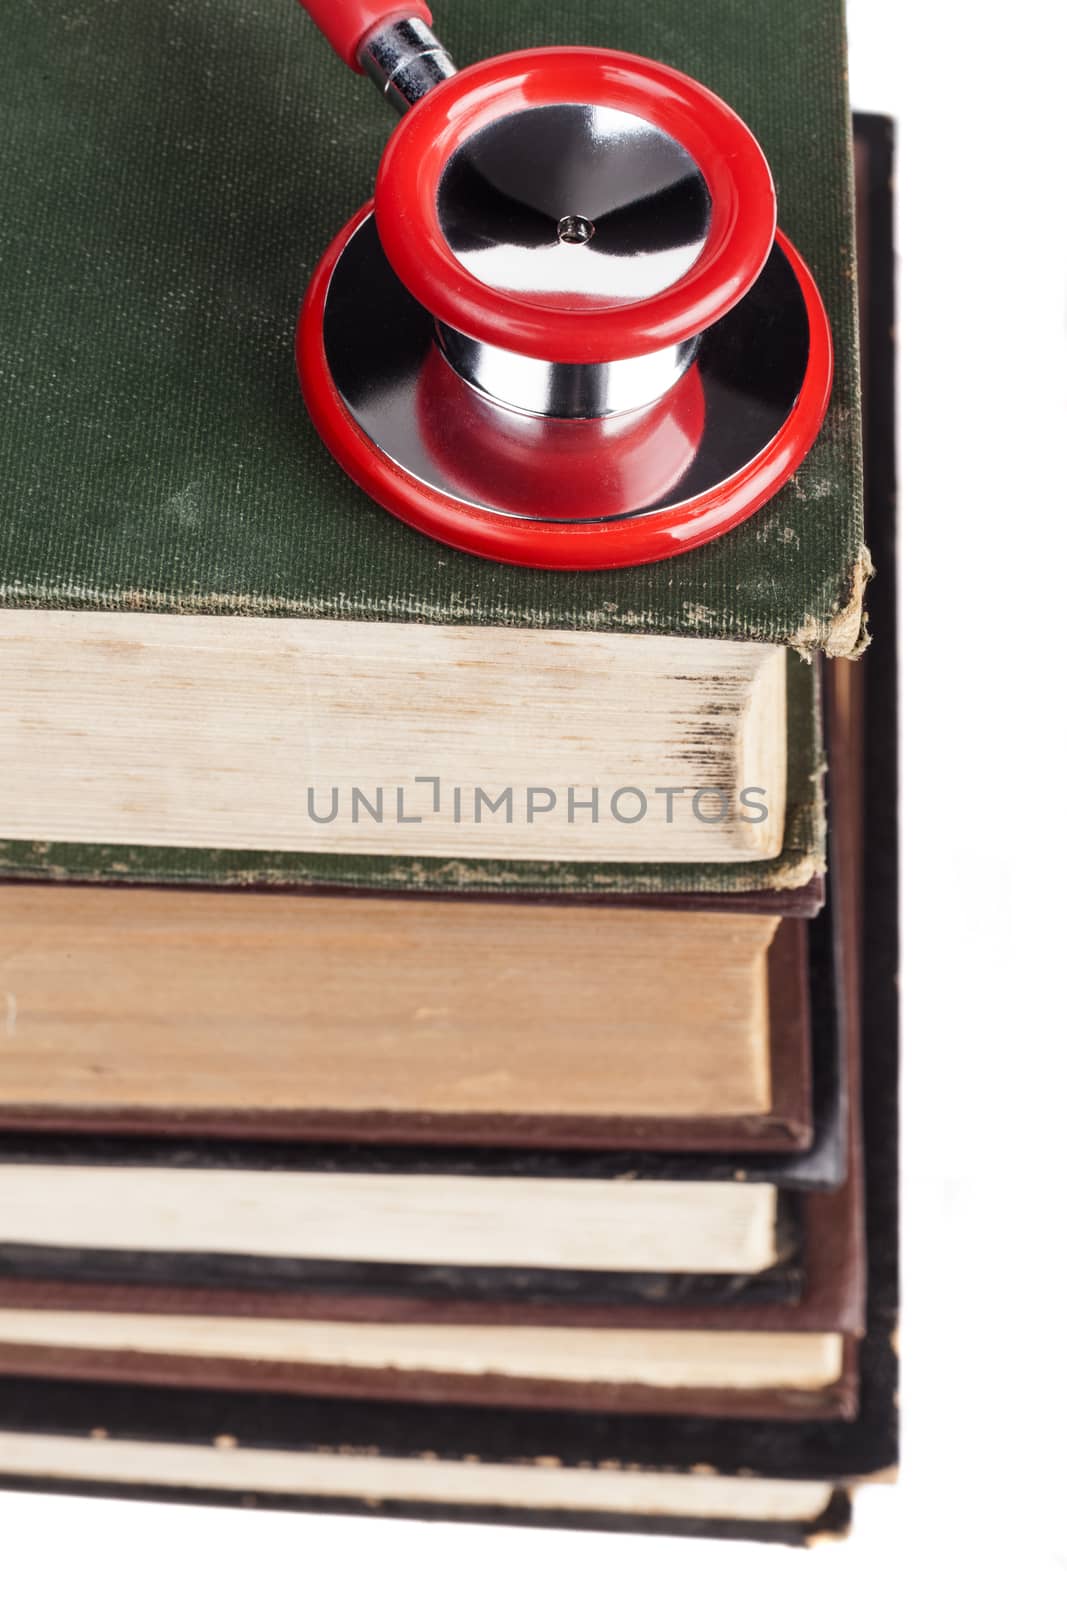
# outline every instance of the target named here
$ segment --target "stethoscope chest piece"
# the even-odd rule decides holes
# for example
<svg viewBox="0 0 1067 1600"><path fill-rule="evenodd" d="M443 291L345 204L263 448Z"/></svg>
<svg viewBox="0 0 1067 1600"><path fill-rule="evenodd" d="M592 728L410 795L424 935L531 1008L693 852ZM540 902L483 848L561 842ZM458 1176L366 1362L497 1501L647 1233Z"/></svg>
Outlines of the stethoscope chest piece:
<svg viewBox="0 0 1067 1600"><path fill-rule="evenodd" d="M833 363L827 319L810 273L776 225L774 182L754 136L723 102L683 74L627 54L575 48L516 52L455 73L422 14L368 29L354 47L361 65L406 112L383 153L375 195L335 238L313 275L298 323L297 358L303 394L316 427L339 464L382 505L414 527L457 548L506 562L549 568L602 568L654 561L704 543L745 520L786 482L814 443L828 403ZM315 0L317 20L336 12L343 0ZM358 16L342 39L329 36L349 56Z"/></svg>

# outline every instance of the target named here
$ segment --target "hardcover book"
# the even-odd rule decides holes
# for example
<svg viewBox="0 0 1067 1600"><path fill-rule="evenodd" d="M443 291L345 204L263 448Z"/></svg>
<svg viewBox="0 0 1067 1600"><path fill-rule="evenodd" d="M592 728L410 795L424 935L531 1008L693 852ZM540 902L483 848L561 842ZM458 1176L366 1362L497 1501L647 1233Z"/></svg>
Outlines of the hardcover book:
<svg viewBox="0 0 1067 1600"><path fill-rule="evenodd" d="M634 50L682 67L734 103L761 141L781 185L783 225L813 267L834 327L836 378L827 424L794 480L748 524L692 554L631 571L562 574L491 565L444 548L393 521L341 476L302 414L290 347L298 299L321 247L369 193L390 113L355 88L298 8L254 0L239 13L179 3L163 17L87 0L73 34L64 17L30 8L11 21L0 68L0 194L8 271L0 297L5 435L0 458L0 662L6 678L2 869L8 876L282 885L321 883L382 892L779 895L812 910L822 869L821 754L811 671L797 653L855 654L865 643L852 210L841 0L717 7L679 33L656 7L611 8L456 5L441 15L459 62L550 39Z"/></svg>
<svg viewBox="0 0 1067 1600"><path fill-rule="evenodd" d="M746 1151L807 1149L813 1138L807 928L801 919L708 912L370 897L224 894L168 889L0 884L0 958L12 1003L0 1060L0 1128L26 1130L301 1140L414 1142Z"/></svg>

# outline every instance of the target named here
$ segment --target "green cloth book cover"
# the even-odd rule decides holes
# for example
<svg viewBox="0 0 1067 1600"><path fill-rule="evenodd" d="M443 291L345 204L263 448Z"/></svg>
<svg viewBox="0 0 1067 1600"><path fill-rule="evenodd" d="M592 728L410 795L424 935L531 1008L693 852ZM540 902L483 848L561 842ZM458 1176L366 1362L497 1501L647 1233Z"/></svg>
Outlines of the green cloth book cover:
<svg viewBox="0 0 1067 1600"><path fill-rule="evenodd" d="M780 222L810 264L829 310L835 342L834 398L819 441L791 483L746 525L697 551L651 567L575 574L496 566L450 550L394 521L347 480L327 455L304 412L291 355L297 307L316 261L336 231L372 193L379 155L396 118L374 91L347 71L294 0L180 0L163 8L87 0L75 8L17 6L7 20L0 70L1 361L5 424L0 452L0 604L228 613L670 633L767 641L849 655L861 645L863 577L850 141L841 0L634 3L451 0L434 16L459 65L524 45L581 43L632 50L691 73L736 108L760 140L778 184Z"/></svg>
<svg viewBox="0 0 1067 1600"><path fill-rule="evenodd" d="M748 523L698 550L650 567L558 574L495 564L453 551L393 520L348 480L327 454L304 411L294 371L292 331L312 267L338 228L367 198L395 115L332 54L295 0L178 0L164 8L87 0L75 9L16 7L0 58L0 384L5 420L0 449L0 607L546 628L759 641L791 646L800 654L856 655L866 642L862 592L869 568L862 532L851 151L842 0L723 0L665 5L456 0L438 6L434 22L460 66L503 51L540 44L583 44L629 50L677 67L707 84L739 112L762 143L778 185L780 222L812 267L834 328L835 378L829 414L816 445L791 482ZM395 865L383 858L270 861L215 853L22 843L3 846L0 871L56 875L395 886ZM811 670L790 669L790 816L783 859L760 865L618 869L618 887L635 891L746 890L789 883L821 868L820 746ZM490 874L480 887L574 892L602 886L595 869L529 863ZM429 890L468 886L461 864L412 860L403 881Z"/></svg>

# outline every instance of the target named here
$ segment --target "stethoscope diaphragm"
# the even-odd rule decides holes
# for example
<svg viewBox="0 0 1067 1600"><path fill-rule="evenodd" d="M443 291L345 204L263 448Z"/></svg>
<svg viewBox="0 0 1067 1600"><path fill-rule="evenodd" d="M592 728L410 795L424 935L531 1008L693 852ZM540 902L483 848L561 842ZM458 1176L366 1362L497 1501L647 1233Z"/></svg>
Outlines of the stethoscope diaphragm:
<svg viewBox="0 0 1067 1600"><path fill-rule="evenodd" d="M301 384L312 419L335 458L367 492L414 527L459 548L502 561L553 568L609 568L661 559L712 539L747 518L791 477L819 431L829 397L833 359L826 315L809 271L775 224L774 184L757 142L735 113L693 79L635 56L580 48L521 51L455 73L421 18L374 28L357 50L392 94L403 75L404 37L414 41L414 99L383 154L375 197L338 235L318 266L301 310L296 347Z"/></svg>

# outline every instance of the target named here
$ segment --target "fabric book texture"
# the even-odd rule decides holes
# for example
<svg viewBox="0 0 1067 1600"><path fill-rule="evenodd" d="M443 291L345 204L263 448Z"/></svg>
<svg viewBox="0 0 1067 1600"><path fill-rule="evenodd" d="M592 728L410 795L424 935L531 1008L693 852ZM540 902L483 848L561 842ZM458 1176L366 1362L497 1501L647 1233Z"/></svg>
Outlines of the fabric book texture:
<svg viewBox="0 0 1067 1600"><path fill-rule="evenodd" d="M333 235L369 196L393 114L333 56L295 0L249 0L239 7L180 0L164 9L85 0L74 16L57 7L19 7L7 20L0 70L0 204L5 265L0 287L4 436L0 452L0 602L11 606L476 624L750 639L850 655L865 642L862 593L868 565L862 539L851 171L842 0L723 0L601 6L564 0L452 0L439 7L435 25L460 65L522 46L577 43L634 51L682 69L714 89L745 118L765 150L780 193L780 223L812 266L834 328L836 375L830 412L819 441L791 484L747 525L692 554L630 571L557 574L499 566L455 553L395 522L350 483L327 456L302 409L291 352L297 308L315 262Z"/></svg>

